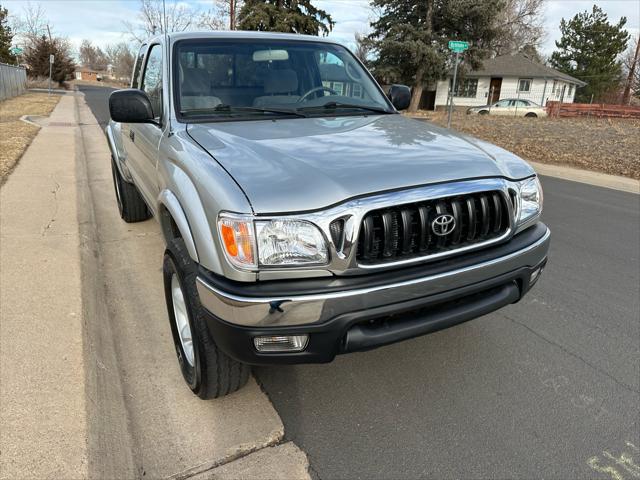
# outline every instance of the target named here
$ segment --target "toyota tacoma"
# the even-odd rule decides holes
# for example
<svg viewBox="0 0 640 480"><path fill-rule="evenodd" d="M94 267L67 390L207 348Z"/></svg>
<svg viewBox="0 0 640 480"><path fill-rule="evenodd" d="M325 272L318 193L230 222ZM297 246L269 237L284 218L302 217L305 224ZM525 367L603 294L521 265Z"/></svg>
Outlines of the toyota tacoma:
<svg viewBox="0 0 640 480"><path fill-rule="evenodd" d="M166 304L178 359L186 384L201 398L220 397L241 388L249 377L250 365L330 362L339 354L371 349L450 327L519 301L537 281L547 260L550 232L541 221L542 191L534 170L519 157L489 143L401 115L410 103L409 88L393 84L386 94L363 65L348 49L328 39L297 35L249 32L175 33L151 39L139 49L130 88L113 92L109 97L110 120L106 132L111 151L115 194L122 219L136 223L152 216L159 222L166 244L163 267Z"/></svg>

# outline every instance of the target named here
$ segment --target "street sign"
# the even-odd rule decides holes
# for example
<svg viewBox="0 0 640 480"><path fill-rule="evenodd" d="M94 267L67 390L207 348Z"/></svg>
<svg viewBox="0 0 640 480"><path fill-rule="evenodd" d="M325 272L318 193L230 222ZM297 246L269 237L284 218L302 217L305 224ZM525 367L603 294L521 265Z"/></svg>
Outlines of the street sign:
<svg viewBox="0 0 640 480"><path fill-rule="evenodd" d="M464 41L449 41L448 44L448 48L453 51L457 53L461 53L465 51L465 50L469 48L469 43Z"/></svg>
<svg viewBox="0 0 640 480"><path fill-rule="evenodd" d="M23 49L19 47L14 47L10 48L10 53L13 55L20 55L23 53Z"/></svg>
<svg viewBox="0 0 640 480"><path fill-rule="evenodd" d="M455 95L457 83L457 72L459 55L465 51L469 47L469 43L465 41L456 41L452 40L448 42L448 47L451 51L455 52L454 69L452 86L449 91L448 100L448 109L447 128L450 128L451 121L451 117L453 106L453 98Z"/></svg>
<svg viewBox="0 0 640 480"><path fill-rule="evenodd" d="M49 63L52 64L54 63L54 56L52 53L49 58Z"/></svg>

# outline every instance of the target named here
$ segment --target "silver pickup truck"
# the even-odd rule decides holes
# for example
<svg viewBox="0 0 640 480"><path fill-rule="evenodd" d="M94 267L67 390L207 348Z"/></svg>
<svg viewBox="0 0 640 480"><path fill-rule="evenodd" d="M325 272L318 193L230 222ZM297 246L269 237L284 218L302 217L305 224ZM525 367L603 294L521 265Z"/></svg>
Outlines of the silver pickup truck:
<svg viewBox="0 0 640 480"><path fill-rule="evenodd" d="M338 354L371 349L459 324L520 300L538 279L547 260L550 232L539 220L542 209L542 191L534 170L520 158L489 143L398 114L409 105L410 92L406 86L392 85L387 96L359 60L346 48L330 40L299 35L238 32L172 34L151 39L139 51L130 89L114 91L109 100L111 119L106 131L111 151L115 196L124 222L140 222L152 216L159 221L166 243L163 268L168 313L180 367L188 386L201 398L220 397L238 389L248 380L250 365L329 362Z"/></svg>

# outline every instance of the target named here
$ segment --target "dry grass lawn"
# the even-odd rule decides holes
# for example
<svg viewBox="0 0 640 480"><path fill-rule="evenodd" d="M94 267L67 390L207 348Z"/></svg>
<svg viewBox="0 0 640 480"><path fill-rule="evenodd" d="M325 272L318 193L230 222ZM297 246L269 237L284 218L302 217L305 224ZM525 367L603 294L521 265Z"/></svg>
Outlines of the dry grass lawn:
<svg viewBox="0 0 640 480"><path fill-rule="evenodd" d="M452 119L452 128L498 145L530 161L574 167L633 178L640 179L640 120L634 119L596 118L534 118L467 115L463 113L455 113ZM446 114L442 112L425 112L424 116L438 125L446 126Z"/></svg>
<svg viewBox="0 0 640 480"><path fill-rule="evenodd" d="M28 92L22 95L0 102L0 185L4 182L40 128L20 120L21 116L26 115L45 116L49 115L60 99L60 95L49 95L45 93Z"/></svg>

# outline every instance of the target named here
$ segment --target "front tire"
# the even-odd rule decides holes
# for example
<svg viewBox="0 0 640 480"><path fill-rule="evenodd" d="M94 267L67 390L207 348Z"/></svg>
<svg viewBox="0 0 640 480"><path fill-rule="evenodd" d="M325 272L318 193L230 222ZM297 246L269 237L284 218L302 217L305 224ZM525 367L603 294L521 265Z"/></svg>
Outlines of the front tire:
<svg viewBox="0 0 640 480"><path fill-rule="evenodd" d="M169 241L164 257L163 270L166 302L176 353L184 379L193 393L204 399L218 398L235 392L247 383L250 372L250 367L231 358L218 348L207 327L204 310L200 302L196 287L197 266L189 256L184 242L180 238Z"/></svg>
<svg viewBox="0 0 640 480"><path fill-rule="evenodd" d="M128 182L122 177L112 156L112 175L117 203L120 215L123 220L128 223L134 223L146 220L150 217L150 213L146 204L134 184Z"/></svg>
<svg viewBox="0 0 640 480"><path fill-rule="evenodd" d="M529 113L525 114L525 117L532 118L537 118L537 114L532 112L527 112Z"/></svg>
<svg viewBox="0 0 640 480"><path fill-rule="evenodd" d="M485 110L481 110L479 113L479 115L488 115L489 113L489 111Z"/></svg>

